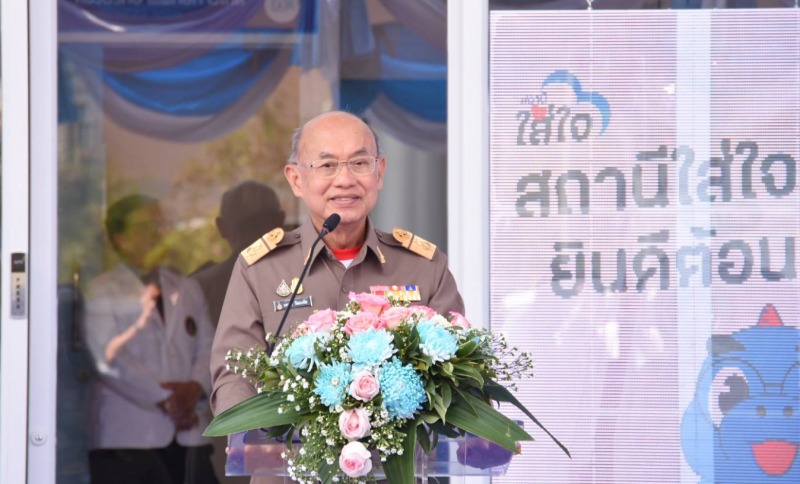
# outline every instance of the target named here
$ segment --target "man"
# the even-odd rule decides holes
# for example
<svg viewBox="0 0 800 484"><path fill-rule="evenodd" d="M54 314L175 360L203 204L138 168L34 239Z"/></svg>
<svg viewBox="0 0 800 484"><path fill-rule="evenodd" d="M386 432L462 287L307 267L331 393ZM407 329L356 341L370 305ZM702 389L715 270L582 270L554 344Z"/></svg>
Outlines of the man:
<svg viewBox="0 0 800 484"><path fill-rule="evenodd" d="M371 292L371 286L416 285L420 296L412 303L426 305L446 315L449 311L463 312L463 303L452 275L447 268L446 256L429 243L407 232L397 229L391 235L374 229L368 217L383 185L386 162L380 154L376 135L363 121L347 112L329 112L310 120L294 134L290 159L284 170L294 194L304 200L310 218L299 228L287 234L277 230L270 232L243 251L234 267L213 345L211 367L214 390L211 397L212 409L216 414L255 394L255 389L245 380L225 368L225 355L228 350L264 346L266 333L275 334L290 297L290 290L307 262L309 269L282 334L290 333L293 326L306 318L315 310L330 308L340 311L348 301L348 293ZM311 245L320 232L324 221L334 212L342 216L339 224L311 254Z"/></svg>
<svg viewBox="0 0 800 484"><path fill-rule="evenodd" d="M97 371L89 401L89 439L91 480L95 484L177 484L200 482L187 472L187 451L207 447L211 441L201 436L209 421L207 396L210 392L210 380L207 368L213 332L202 293L197 283L157 264L159 250L154 250L163 237L164 217L157 200L139 195L130 195L113 204L107 211L106 229L109 240L122 261L117 267L99 276L90 283L84 324L85 338Z"/></svg>
<svg viewBox="0 0 800 484"><path fill-rule="evenodd" d="M281 207L278 197L274 190L265 184L251 180L236 184L222 195L220 206L220 214L215 221L219 233L228 242L233 254L223 262L205 267L192 275L202 288L207 301L212 322L216 326L218 322L231 273L240 252L266 232L284 224L285 214Z"/></svg>
<svg viewBox="0 0 800 484"><path fill-rule="evenodd" d="M240 252L266 232L284 224L285 214L281 207L279 199L274 190L265 184L250 179L237 184L226 191L222 196L220 206L220 213L215 222L220 235L227 241L232 251L232 255L220 263L212 264L201 269L191 276L201 285L207 302L212 322L216 326L218 321L232 271ZM214 450L212 460L216 474L220 481L230 484L237 482L246 482L246 478L225 477L226 455L227 438L213 438Z"/></svg>

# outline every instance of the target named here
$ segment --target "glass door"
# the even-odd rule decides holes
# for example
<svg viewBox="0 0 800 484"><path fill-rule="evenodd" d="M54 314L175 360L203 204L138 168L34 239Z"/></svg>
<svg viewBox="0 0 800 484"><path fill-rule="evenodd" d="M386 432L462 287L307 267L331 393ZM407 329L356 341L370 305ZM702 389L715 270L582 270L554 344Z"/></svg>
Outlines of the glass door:
<svg viewBox="0 0 800 484"><path fill-rule="evenodd" d="M4 312L2 398L14 398L16 413L3 412L1 436L3 463L13 456L13 475L3 471L2 482L86 483L109 462L108 448L181 449L185 472L204 477L191 482L248 482L223 476L225 440L207 442L198 438L208 409L197 407L196 421L178 422L152 410L184 375L151 376L181 368L184 352L202 352L201 333L213 332L233 259L250 242L275 227L295 228L306 216L282 175L295 128L318 113L341 108L363 115L383 137L384 153L394 164L386 174L396 181L385 192L372 220L385 231L397 225L422 233L442 247L446 247L446 189L442 186L446 171L446 18L444 6L407 9L383 1L241 0L182 2L108 2L61 0L30 7L30 27L13 42L20 53L30 37L31 66L14 70L31 74L3 105L4 118L12 100L21 103L15 126L36 126L14 157L24 166L4 188L4 261L9 259L12 245L7 245L10 187L31 205L13 205L21 214L19 252L30 252L30 325L10 326ZM161 290L160 304L178 304L164 284L168 279L202 297L174 327L185 345L163 347L168 316L159 314L165 326L135 327L142 310L141 296L154 286ZM27 9L21 9L14 27L28 26ZM11 38L4 29L3 46ZM3 175L13 176L8 163Z"/></svg>

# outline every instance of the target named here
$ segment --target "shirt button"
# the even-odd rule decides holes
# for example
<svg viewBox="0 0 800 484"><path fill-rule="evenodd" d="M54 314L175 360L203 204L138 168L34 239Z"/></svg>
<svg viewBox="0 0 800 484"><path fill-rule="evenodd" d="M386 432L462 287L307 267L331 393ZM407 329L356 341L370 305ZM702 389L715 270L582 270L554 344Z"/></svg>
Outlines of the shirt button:
<svg viewBox="0 0 800 484"><path fill-rule="evenodd" d="M347 287L344 287L343 285L342 289L341 289L343 293L347 293L348 291Z"/></svg>

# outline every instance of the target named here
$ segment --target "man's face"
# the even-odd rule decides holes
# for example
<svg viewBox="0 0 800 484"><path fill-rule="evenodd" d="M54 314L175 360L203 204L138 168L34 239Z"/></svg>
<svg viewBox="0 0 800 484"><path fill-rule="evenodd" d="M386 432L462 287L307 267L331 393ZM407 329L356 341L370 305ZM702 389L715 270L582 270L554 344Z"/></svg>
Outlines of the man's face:
<svg viewBox="0 0 800 484"><path fill-rule="evenodd" d="M158 262L159 245L166 234L166 220L162 211L157 205L146 205L131 212L128 216L125 231L116 234L114 238L119 254L126 262L134 267L144 270L148 270L155 266Z"/></svg>
<svg viewBox="0 0 800 484"><path fill-rule="evenodd" d="M325 160L346 161L356 156L377 156L377 150L374 138L368 127L355 117L340 113L331 113L310 121L304 128L298 147L298 161L300 165L286 165L285 173L295 195L302 198L307 206L314 226L319 230L327 217L336 212L342 217L337 231L361 230L369 214L377 202L378 191L382 188L386 161L381 157L373 173L358 176L351 173L347 166L343 166L340 172L334 178L324 178L314 174L313 170L302 165Z"/></svg>

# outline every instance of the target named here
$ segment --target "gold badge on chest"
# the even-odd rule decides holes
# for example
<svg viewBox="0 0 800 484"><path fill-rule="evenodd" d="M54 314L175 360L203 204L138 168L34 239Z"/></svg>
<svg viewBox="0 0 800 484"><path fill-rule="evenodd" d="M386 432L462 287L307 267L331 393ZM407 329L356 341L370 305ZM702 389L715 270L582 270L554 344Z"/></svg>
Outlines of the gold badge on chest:
<svg viewBox="0 0 800 484"><path fill-rule="evenodd" d="M291 290L290 286L286 283L286 281L282 279L276 290L276 294L282 297L286 297L290 295L291 294Z"/></svg>
<svg viewBox="0 0 800 484"><path fill-rule="evenodd" d="M296 277L291 279L291 285L286 283L285 279L282 279L276 290L276 294L282 297L287 297L293 293L297 287L297 295L303 293L303 287L301 284L298 288L297 286L300 279Z"/></svg>

